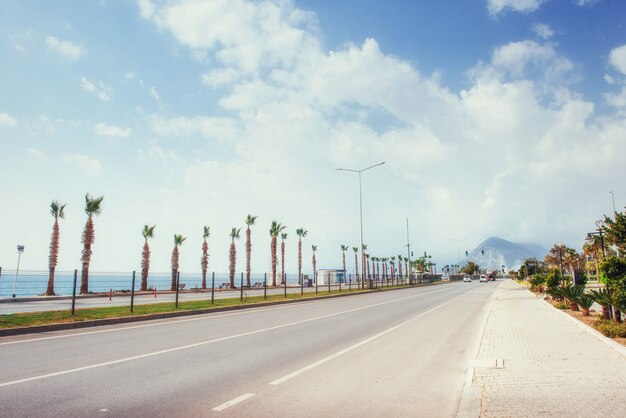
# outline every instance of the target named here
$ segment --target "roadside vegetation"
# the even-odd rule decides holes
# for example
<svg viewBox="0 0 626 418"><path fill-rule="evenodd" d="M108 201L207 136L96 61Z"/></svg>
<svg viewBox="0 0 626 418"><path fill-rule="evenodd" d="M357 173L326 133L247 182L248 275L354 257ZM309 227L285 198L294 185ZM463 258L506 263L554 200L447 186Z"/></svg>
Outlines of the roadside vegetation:
<svg viewBox="0 0 626 418"><path fill-rule="evenodd" d="M589 233L586 241L580 253L562 244L555 244L543 261L533 258L527 259L516 274L518 281L526 283L531 291L540 294L545 293L548 300L558 309L565 309L573 316L592 326L608 337L615 338L626 346L626 325L623 320L623 316L626 311L626 216L624 212L616 212L613 218L607 217L597 223L595 232ZM600 307L600 312L592 316L594 303Z"/></svg>

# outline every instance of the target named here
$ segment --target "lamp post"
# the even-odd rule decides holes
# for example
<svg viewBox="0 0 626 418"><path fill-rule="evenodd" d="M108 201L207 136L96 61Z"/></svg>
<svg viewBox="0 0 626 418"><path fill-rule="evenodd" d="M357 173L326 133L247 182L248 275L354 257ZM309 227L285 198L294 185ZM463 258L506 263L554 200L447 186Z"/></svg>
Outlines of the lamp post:
<svg viewBox="0 0 626 418"><path fill-rule="evenodd" d="M365 263L364 251L363 246L363 222L362 199L362 188L361 173L368 170L381 165L385 164L385 161L379 163L360 170L351 169L343 168L336 168L336 170L342 171L346 171L358 173L359 179L359 195L360 217L360 239L361 261L362 266L361 273L361 280L362 288L364 283L363 278L363 274ZM371 279L370 281L370 289L371 287Z"/></svg>
<svg viewBox="0 0 626 418"><path fill-rule="evenodd" d="M557 245L557 246L559 254L560 276L561 274L562 283L562 287L565 287L565 279L563 275L563 271L562 254L562 250L564 246L565 245L561 243Z"/></svg>
<svg viewBox="0 0 626 418"><path fill-rule="evenodd" d="M21 255L24 251L25 247L22 245L18 244L17 246L18 256L17 266L16 271L13 289L12 297L15 298L16 296L16 288L19 270L20 261L21 259Z"/></svg>

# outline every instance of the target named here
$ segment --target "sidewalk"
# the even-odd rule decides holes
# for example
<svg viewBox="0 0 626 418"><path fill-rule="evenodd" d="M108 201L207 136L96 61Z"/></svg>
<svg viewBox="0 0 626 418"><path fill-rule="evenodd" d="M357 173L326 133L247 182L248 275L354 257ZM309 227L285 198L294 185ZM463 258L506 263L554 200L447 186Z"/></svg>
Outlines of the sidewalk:
<svg viewBox="0 0 626 418"><path fill-rule="evenodd" d="M626 417L626 350L615 348L567 316L547 304L512 280L505 280L499 286L473 366L472 388L480 395L480 414L485 417L552 416L565 417Z"/></svg>

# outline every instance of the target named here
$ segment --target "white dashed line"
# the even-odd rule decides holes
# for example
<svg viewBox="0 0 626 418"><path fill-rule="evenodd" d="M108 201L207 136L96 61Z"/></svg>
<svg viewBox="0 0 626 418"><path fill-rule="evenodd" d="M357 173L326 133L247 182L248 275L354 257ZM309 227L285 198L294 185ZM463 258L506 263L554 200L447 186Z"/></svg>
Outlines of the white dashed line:
<svg viewBox="0 0 626 418"><path fill-rule="evenodd" d="M213 407L213 411L222 411L228 408L246 400L256 395L252 393L247 393L240 396L222 404L214 408Z"/></svg>

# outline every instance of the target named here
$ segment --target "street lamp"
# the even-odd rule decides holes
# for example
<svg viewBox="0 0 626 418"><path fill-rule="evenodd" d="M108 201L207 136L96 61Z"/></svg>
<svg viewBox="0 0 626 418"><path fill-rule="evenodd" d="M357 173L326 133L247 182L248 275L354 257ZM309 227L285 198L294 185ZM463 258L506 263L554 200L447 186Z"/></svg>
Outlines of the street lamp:
<svg viewBox="0 0 626 418"><path fill-rule="evenodd" d="M16 286L18 277L20 261L21 259L21 255L24 251L25 247L22 245L18 244L17 247L18 255L18 259L15 277L12 297L15 298L16 296Z"/></svg>
<svg viewBox="0 0 626 418"><path fill-rule="evenodd" d="M385 164L385 162L383 161L379 163L360 170L351 169L343 168L336 168L336 170L342 171L346 171L358 173L359 177L359 194L360 216L360 243L362 267L361 272L361 280L362 288L364 283L363 278L363 268L365 265L365 261L363 246L363 222L362 199L362 188L361 173L375 167ZM370 277L370 279L370 289L372 286Z"/></svg>

